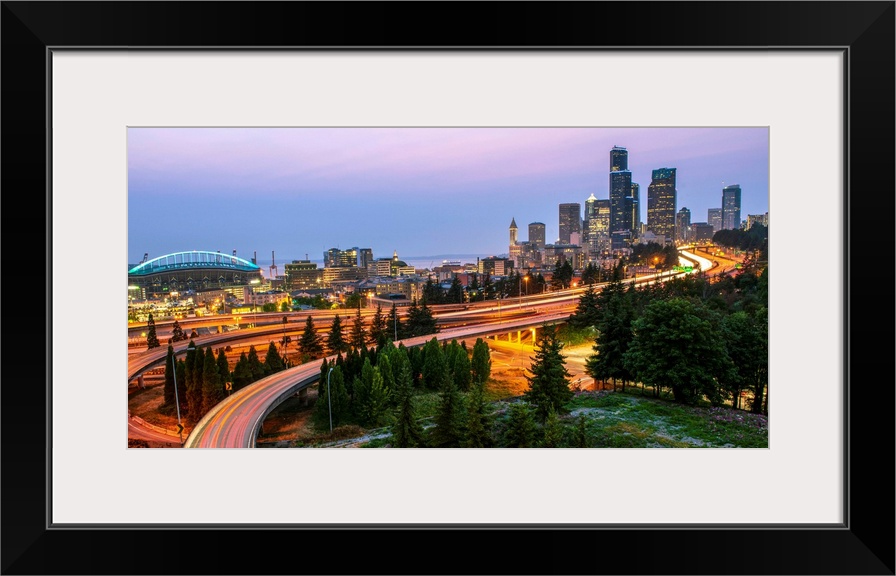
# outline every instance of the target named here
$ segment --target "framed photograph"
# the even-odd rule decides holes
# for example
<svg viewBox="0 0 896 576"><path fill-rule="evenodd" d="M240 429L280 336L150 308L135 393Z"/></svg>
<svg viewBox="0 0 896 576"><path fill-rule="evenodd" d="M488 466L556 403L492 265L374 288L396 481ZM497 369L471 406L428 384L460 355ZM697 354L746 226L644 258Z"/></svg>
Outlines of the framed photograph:
<svg viewBox="0 0 896 576"><path fill-rule="evenodd" d="M3 174L8 260L27 274L37 267L45 317L7 296L7 386L4 390L3 572L11 574L134 573L357 573L894 574L892 362L854 335L884 334L867 319L892 318L892 266L880 261L879 239L893 239L893 192L882 183L894 169L894 2L518 3L357 3L82 3L4 2L2 24L4 97ZM177 221L184 241L233 237L250 222L271 222L292 238L303 225L303 209L233 190L239 160L202 152L212 173L203 203L190 206L165 175L178 172L205 143L166 140L163 131L286 129L316 130L340 154L352 148L332 131L461 130L656 130L649 141L661 149L662 130L730 130L716 150L744 148L749 130L767 134L767 213L776 216L767 244L777 266L769 278L769 423L767 447L745 450L132 450L123 445L122 273L136 268L129 239L138 232L166 236ZM464 552L475 537L525 539L530 550L480 558ZM136 143L149 141L139 162L154 167L142 185L167 192L142 201L131 195ZM258 565L261 550L293 550L303 536L313 542L309 553ZM436 567L391 559L397 544L438 559ZM457 212L478 223L476 200L456 195ZM558 143L553 154L527 162L563 165L566 150ZM476 153L473 138L447 147L467 156ZM197 543L169 556L159 541ZM243 148L262 158L272 152L258 141ZM372 176L382 161L355 155ZM397 23L408 19L440 25L417 30ZM687 162L689 143L675 140L681 162ZM277 218L277 210L295 212L287 225ZM447 194L434 186L417 194ZM402 216L416 222L420 207ZM38 379L29 367L46 366Z"/></svg>

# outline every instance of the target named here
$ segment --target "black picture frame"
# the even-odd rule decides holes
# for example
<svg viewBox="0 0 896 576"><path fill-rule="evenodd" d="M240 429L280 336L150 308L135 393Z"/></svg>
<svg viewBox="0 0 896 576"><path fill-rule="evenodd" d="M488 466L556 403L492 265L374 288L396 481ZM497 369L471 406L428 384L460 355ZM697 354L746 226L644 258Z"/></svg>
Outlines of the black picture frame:
<svg viewBox="0 0 896 576"><path fill-rule="evenodd" d="M894 379L892 358L894 197L894 2L454 2L27 2L3 1L2 6L2 218L6 249L3 319L5 381L2 390L2 573L7 574L272 574L297 573L380 574L894 574ZM583 48L756 50L769 49L843 50L846 54L844 151L844 213L846 278L806 280L843 282L845 302L832 302L828 315L842 305L844 316L845 523L841 526L668 526L601 529L405 527L372 529L320 528L312 530L154 526L133 529L97 528L58 529L50 526L47 499L50 430L44 409L52 376L49 371L53 279L49 271L49 53L54 47L117 48L323 47L360 49ZM594 480L594 497L611 497L624 486L624 473L608 484ZM533 489L533 500L520 506L546 506L550 501ZM71 367L70 379L79 381L79 367ZM866 345L884 338L883 347Z"/></svg>

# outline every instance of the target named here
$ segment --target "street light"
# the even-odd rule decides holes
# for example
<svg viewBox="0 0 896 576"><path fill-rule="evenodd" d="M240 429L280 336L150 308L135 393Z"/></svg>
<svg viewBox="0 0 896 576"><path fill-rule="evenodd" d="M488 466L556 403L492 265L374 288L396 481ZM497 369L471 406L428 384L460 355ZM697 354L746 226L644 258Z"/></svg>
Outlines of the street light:
<svg viewBox="0 0 896 576"><path fill-rule="evenodd" d="M330 432L332 432L333 427L332 424L332 410L331 406L330 383L330 375L334 368L332 367L328 370L327 377L327 383L328 405Z"/></svg>

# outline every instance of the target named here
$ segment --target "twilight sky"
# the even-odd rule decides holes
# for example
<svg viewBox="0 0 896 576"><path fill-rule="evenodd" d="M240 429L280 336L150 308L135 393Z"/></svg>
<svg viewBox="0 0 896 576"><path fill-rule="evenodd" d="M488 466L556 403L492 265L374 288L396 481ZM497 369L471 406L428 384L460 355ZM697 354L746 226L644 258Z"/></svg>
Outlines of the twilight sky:
<svg viewBox="0 0 896 576"><path fill-rule="evenodd" d="M455 254L486 256L507 253L511 218L516 218L520 241L527 240L529 222L545 223L548 243L558 239L558 204L573 202L584 204L590 193L599 199L608 199L610 149L615 145L627 148L632 181L640 184L642 222L647 221L647 192L653 168L677 168L677 210L687 206L693 223L707 221L707 209L721 207L721 188L734 183L742 186L742 218L769 211L769 129L762 128L129 128L128 133L128 264L178 251L195 250L219 251L249 259L257 252L258 264L266 271L273 250L278 264L296 259L320 260L328 248L372 247L374 257L388 257L396 249L402 259L411 260Z"/></svg>

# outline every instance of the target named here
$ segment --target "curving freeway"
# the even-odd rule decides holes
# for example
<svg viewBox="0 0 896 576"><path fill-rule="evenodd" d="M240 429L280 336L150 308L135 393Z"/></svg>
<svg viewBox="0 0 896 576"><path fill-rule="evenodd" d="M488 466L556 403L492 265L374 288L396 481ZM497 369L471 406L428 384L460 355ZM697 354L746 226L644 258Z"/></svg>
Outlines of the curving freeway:
<svg viewBox="0 0 896 576"><path fill-rule="evenodd" d="M197 423L184 445L185 448L254 448L257 435L264 418L284 400L298 391L319 380L321 361L317 360L278 373L258 381L225 399ZM407 347L422 345L434 337L438 340L462 339L518 330L565 321L569 315L569 310L558 313L532 315L525 318L494 320L473 326L450 329L434 334L400 341Z"/></svg>
<svg viewBox="0 0 896 576"><path fill-rule="evenodd" d="M288 397L319 381L321 360L316 360L272 375L236 392L220 403L198 422L184 444L187 448L240 447L254 447L257 435L266 416ZM407 347L421 345L434 337L440 340L461 339L510 332L565 321L574 310L586 287L582 287L501 301L490 301L468 304L465 309L441 312L436 316L443 326L437 334L402 340ZM224 343L264 335L281 335L282 325L230 333L204 338L203 345ZM163 348L142 353L129 358L129 380L149 367L163 363L167 350ZM682 258L694 262L696 268L706 271L713 267L713 262L688 250L681 250ZM637 283L661 280L684 274L683 272L647 276L636 279ZM187 342L174 347L176 354L185 353Z"/></svg>

